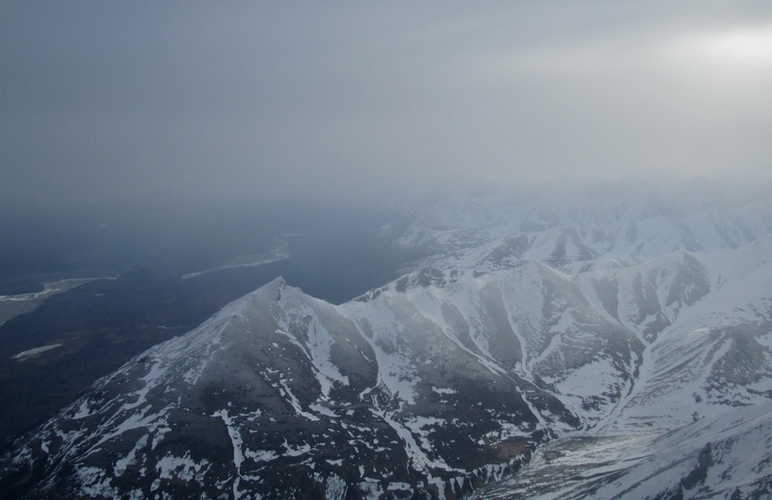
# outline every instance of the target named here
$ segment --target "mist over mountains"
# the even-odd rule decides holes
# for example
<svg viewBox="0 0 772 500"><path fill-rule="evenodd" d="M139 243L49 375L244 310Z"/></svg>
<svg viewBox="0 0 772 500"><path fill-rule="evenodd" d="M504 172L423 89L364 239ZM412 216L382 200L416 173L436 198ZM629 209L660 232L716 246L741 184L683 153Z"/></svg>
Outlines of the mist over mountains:
<svg viewBox="0 0 772 500"><path fill-rule="evenodd" d="M342 499L577 498L761 498L769 496L770 296L772 73L772 2L611 1L358 3L280 2L3 2L0 26L0 498L327 498Z"/></svg>
<svg viewBox="0 0 772 500"><path fill-rule="evenodd" d="M431 199L395 206L371 228L376 236L369 244L394 258L380 261L385 281L340 304L323 300L294 285L290 276L277 277L226 306L197 327L150 348L99 380L51 419L16 439L2 454L0 487L6 497L247 498L583 498L593 495L603 498L757 498L772 487L769 407L772 396L772 203L760 192L723 190L700 181L667 190L628 181L569 186L528 186L479 190L474 195L437 192ZM253 269L238 267L187 279L213 279L221 272L237 274ZM342 280L357 264L347 260L336 264Z"/></svg>

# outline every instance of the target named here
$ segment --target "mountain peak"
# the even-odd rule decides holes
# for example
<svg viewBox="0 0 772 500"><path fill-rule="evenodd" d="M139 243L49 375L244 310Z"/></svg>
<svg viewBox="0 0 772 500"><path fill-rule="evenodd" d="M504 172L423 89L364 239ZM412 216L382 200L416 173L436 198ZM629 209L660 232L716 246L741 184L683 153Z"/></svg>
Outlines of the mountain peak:
<svg viewBox="0 0 772 500"><path fill-rule="evenodd" d="M287 283L283 276L279 276L266 283L257 289L252 293L265 293L270 294L275 292L278 293L289 285Z"/></svg>

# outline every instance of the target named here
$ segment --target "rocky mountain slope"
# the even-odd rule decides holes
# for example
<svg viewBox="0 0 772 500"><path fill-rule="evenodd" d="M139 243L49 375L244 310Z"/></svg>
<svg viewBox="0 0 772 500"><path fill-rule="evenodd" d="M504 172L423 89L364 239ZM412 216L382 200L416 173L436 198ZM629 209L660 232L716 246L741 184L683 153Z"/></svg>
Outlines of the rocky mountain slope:
<svg viewBox="0 0 772 500"><path fill-rule="evenodd" d="M423 252L418 269L339 307L311 297L279 279L238 300L190 333L152 348L97 384L52 420L20 440L2 457L0 489L8 497L68 496L146 498L447 498L580 498L595 494L600 498L758 497L772 482L769 453L772 382L772 213L766 204L670 206L660 200L650 206L624 197L572 210L558 208L546 215L539 206L483 199L421 207L396 243Z"/></svg>
<svg viewBox="0 0 772 500"><path fill-rule="evenodd" d="M772 487L772 453L769 444L772 440L771 405L765 404L741 407L717 417L702 419L683 428L663 434L658 432L610 435L586 435L560 438L538 449L531 460L516 476L473 494L471 498L495 500L529 498L660 498L665 499L688 498L727 498L731 499L764 498Z"/></svg>

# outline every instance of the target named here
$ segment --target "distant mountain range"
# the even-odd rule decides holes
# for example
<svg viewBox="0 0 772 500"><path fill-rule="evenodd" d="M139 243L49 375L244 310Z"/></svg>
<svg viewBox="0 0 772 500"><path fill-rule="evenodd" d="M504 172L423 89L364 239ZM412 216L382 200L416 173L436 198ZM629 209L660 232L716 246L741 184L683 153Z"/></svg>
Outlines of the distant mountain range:
<svg viewBox="0 0 772 500"><path fill-rule="evenodd" d="M401 277L338 307L307 295L279 278L234 302L190 333L153 347L96 384L54 418L18 440L2 457L0 490L6 497L183 498L430 498L434 499L485 498L757 498L772 491L772 246L772 202L765 199L681 191L664 192L633 185L596 185L568 190L439 198L407 207L383 231L395 247L417 256Z"/></svg>

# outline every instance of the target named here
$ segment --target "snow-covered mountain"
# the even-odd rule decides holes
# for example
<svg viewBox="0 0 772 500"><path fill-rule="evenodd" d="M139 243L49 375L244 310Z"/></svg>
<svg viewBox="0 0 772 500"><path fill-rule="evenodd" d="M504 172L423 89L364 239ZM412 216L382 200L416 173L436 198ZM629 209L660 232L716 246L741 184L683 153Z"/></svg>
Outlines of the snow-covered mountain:
<svg viewBox="0 0 772 500"><path fill-rule="evenodd" d="M394 244L422 251L418 269L339 307L311 297L279 279L234 302L192 332L151 349L93 387L53 419L20 440L2 457L0 491L12 496L295 498L510 498L614 498L756 497L772 484L768 443L772 442L772 214L769 203L699 203L688 197L680 204L651 192L603 197L589 194L553 205L549 213L542 205L482 198L420 206Z"/></svg>
<svg viewBox="0 0 772 500"><path fill-rule="evenodd" d="M94 496L151 498L154 494L215 497L224 492L233 497L289 498L296 494L337 498L348 489L368 497L419 490L445 498L517 467L548 432L539 415L551 408L551 418L576 425L576 418L555 398L460 347L417 311L404 294L386 294L371 303L358 302L337 307L305 295L278 279L230 305L191 333L153 348L97 384L91 391L47 424L16 452L11 466L41 478L36 494L70 494L76 490Z"/></svg>
<svg viewBox="0 0 772 500"><path fill-rule="evenodd" d="M695 252L737 248L772 232L772 210L767 193L762 190L720 189L717 185L694 183L664 190L636 181L628 180L602 184L555 186L513 186L473 196L467 194L445 197L411 207L408 227L399 236L397 245L424 252L419 265L443 268L468 268L480 270L494 270L518 265L525 261L539 261L572 275L595 266L625 266L679 250Z"/></svg>

